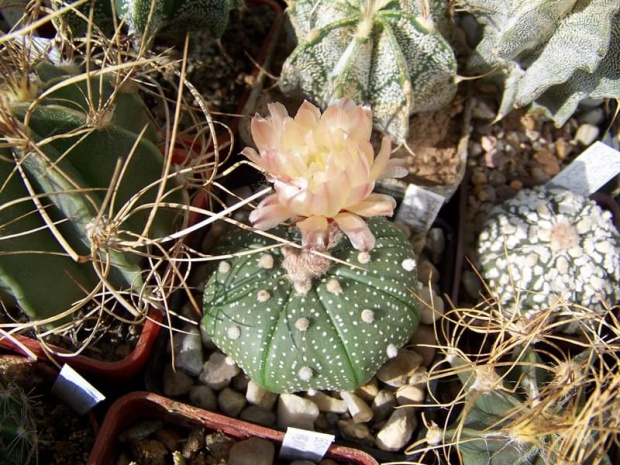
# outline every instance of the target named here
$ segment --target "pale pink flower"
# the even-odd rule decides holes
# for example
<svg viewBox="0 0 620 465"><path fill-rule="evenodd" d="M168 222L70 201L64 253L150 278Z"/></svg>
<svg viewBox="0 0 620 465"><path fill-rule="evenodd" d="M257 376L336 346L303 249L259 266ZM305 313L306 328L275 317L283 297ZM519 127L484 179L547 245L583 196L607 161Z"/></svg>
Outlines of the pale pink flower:
<svg viewBox="0 0 620 465"><path fill-rule="evenodd" d="M368 107L356 106L351 100L341 99L321 113L317 107L306 101L300 107L295 117L291 119L282 103L273 103L268 106L270 117L255 116L251 123L251 132L258 151L248 147L241 152L261 169L274 185L275 193L265 198L249 216L253 226L262 230L267 230L289 219L293 219L302 233L302 245L322 249L327 249L330 225L334 223L347 236L356 249L365 251L373 248L375 240L366 223L361 217L391 216L396 205L394 199L387 195L372 193L376 180L389 177L402 177L408 172L399 160L390 160L391 138L385 135L376 158L370 140L372 125L371 111Z"/></svg>

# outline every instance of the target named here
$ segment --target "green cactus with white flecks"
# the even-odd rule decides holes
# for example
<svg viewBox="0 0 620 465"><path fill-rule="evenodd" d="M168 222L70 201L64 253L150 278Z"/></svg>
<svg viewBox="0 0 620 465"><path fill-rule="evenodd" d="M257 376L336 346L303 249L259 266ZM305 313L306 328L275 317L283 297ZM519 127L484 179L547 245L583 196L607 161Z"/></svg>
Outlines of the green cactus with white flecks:
<svg viewBox="0 0 620 465"><path fill-rule="evenodd" d="M394 136L397 141L404 141L408 132L410 115L415 112L437 110L450 102L455 94L456 62L453 50L438 30L437 23L443 23L447 1L338 0L328 2L308 0L291 1L288 13L299 43L284 64L279 85L285 93L301 92L324 108L339 98L347 97L359 104L371 105L373 113L373 123L377 128Z"/></svg>
<svg viewBox="0 0 620 465"><path fill-rule="evenodd" d="M153 35L161 30L176 31L188 31L205 30L209 32L212 37L217 39L221 37L228 23L230 9L238 7L240 2L236 0L201 0L197 1L187 0L115 0L117 15L126 21L129 28L130 33L145 34Z"/></svg>
<svg viewBox="0 0 620 465"><path fill-rule="evenodd" d="M4 376L0 376L0 465L29 465L37 462L37 445L38 437L32 411L31 400L21 388L5 379Z"/></svg>
<svg viewBox="0 0 620 465"><path fill-rule="evenodd" d="M172 232L179 214L162 206L155 210L153 206L162 187L162 200L182 204L183 197L175 180L163 180L164 158L155 143L156 133L133 84L115 84L110 76L69 75L66 68L40 63L32 74L15 73L2 84L7 99L2 100L0 177L0 283L33 321L52 319L99 289L103 276L109 289L126 292L140 290L143 285L141 262L149 238L164 237Z"/></svg>
<svg viewBox="0 0 620 465"><path fill-rule="evenodd" d="M531 109L541 111L554 120L557 126L564 124L575 111L580 101L586 97L620 99L620 2L607 0L534 0L525 2L520 0L462 0L461 3L467 11L474 15L483 28L482 39L475 49L468 66L470 73L487 74L493 71L501 72L504 89L498 117L503 117L516 107L524 107L531 104Z"/></svg>
<svg viewBox="0 0 620 465"><path fill-rule="evenodd" d="M393 224L382 218L372 218L368 224L376 239L376 246L369 252L358 252L344 236L328 253L338 261L329 262L319 273L316 266L305 283L295 279L291 268L304 265L304 255L312 252L287 246L258 251L273 242L253 232L243 231L223 238L212 254L240 254L219 264L206 284L204 294L204 328L221 350L231 357L258 384L271 392L293 392L313 389L352 390L367 382L382 364L410 339L419 322L418 302L415 296L418 285L412 248L406 238ZM299 237L282 226L270 232L299 243Z"/></svg>
<svg viewBox="0 0 620 465"><path fill-rule="evenodd" d="M560 188L537 187L533 189L524 189L517 196L492 210L479 237L478 252L483 277L499 300L502 310L509 313L520 312L524 315L548 309L555 309L567 319L572 315L570 307L574 305L599 313L604 312L607 304L612 306L620 300L620 235L612 221L610 212L602 210L594 201ZM564 330L573 331L577 328L575 323L567 326Z"/></svg>

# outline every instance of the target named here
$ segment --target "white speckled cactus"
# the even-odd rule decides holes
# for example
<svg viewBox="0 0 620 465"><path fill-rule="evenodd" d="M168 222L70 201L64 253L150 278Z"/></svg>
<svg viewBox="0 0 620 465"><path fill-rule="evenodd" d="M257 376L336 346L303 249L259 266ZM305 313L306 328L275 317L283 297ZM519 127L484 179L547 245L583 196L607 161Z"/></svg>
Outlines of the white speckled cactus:
<svg viewBox="0 0 620 465"><path fill-rule="evenodd" d="M592 201L563 189L538 187L523 190L514 198L495 208L491 213L479 238L478 252L483 276L499 299L504 310L510 313L518 311L524 314L552 308L563 311L565 306L577 304L596 313L605 311L604 304L615 305L620 298L620 235L611 220L611 214L603 210ZM568 326L569 331L576 329L573 324Z"/></svg>
<svg viewBox="0 0 620 465"><path fill-rule="evenodd" d="M415 296L418 285L413 250L406 237L386 219L372 218L368 224L360 217L392 215L395 203L391 197L371 193L376 179L388 175L401 175L404 170L398 161L389 160L391 149L390 137L386 135L376 159L369 141L372 123L369 108L355 106L351 101L342 100L322 113L306 101L292 119L281 104L270 104L271 118L256 116L252 122L252 133L259 152L246 147L244 154L266 173L276 192L264 199L249 217L256 229L270 229L286 220L292 226L275 229L272 233L286 242L284 246L251 231L242 231L222 238L212 254L234 257L220 263L205 286L203 325L215 343L255 381L270 392L290 392L314 389L353 390L369 380L380 366L410 339L419 322L418 302Z"/></svg>
<svg viewBox="0 0 620 465"><path fill-rule="evenodd" d="M559 126L565 123L574 112L580 100L588 97L620 99L620 2L608 0L462 0L462 4L483 26L483 37L469 63L470 73L484 74L495 69L505 73L505 86L498 118L502 117L516 107L522 107L532 104L532 109L543 111Z"/></svg>
<svg viewBox="0 0 620 465"><path fill-rule="evenodd" d="M129 0L115 0L116 10L119 17L124 18L128 25L131 33L137 33L141 35L145 33L148 25L149 34L153 35L161 29L188 31L199 30L208 30L213 38L220 38L228 23L230 8L240 3L236 0Z"/></svg>
<svg viewBox="0 0 620 465"><path fill-rule="evenodd" d="M287 94L300 90L324 108L343 96L371 106L373 111L373 122L377 128L392 135L400 142L407 137L409 116L415 112L435 110L450 102L455 93L456 61L452 49L437 29L436 24L444 20L447 2L440 0L427 1L361 0L340 0L330 1L298 0L290 3L288 12L298 40L298 45L283 66L279 87Z"/></svg>
<svg viewBox="0 0 620 465"><path fill-rule="evenodd" d="M292 392L312 389L353 390L368 381L383 363L408 341L418 324L417 301L411 292L418 287L412 248L404 236L391 222L376 218L369 223L377 242L371 252L358 252L343 238L330 252L331 256L346 263L318 259L327 270L312 278L307 292L300 292L291 276L290 263L309 252L287 247L274 249L268 252L239 256L221 263L206 285L204 300L205 312L203 324L219 348L227 354L255 381L267 390L275 392ZM254 251L274 243L251 232L242 232L223 240L213 252L219 254ZM272 231L278 236L287 238L290 233L285 227Z"/></svg>

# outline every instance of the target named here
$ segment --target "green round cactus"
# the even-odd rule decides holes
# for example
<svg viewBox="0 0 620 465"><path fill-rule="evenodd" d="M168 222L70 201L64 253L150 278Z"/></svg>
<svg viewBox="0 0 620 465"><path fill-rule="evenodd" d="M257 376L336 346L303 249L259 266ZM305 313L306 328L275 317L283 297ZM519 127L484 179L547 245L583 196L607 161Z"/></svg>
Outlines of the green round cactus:
<svg viewBox="0 0 620 465"><path fill-rule="evenodd" d="M435 21L441 22L447 3L441 0L431 1L432 8L424 12L419 1L369 0L318 2L311 0L299 0L291 3L288 12L299 43L284 64L279 85L284 93L291 93L300 90L323 107L327 107L337 99L347 97L359 104L369 104L373 112L373 124L379 129L392 135L399 141L405 140L409 127L409 117L412 113L439 109L451 101L456 91L456 60L451 47L437 30Z"/></svg>
<svg viewBox="0 0 620 465"><path fill-rule="evenodd" d="M525 315L537 311L556 308L562 312L564 305L576 304L595 312L605 311L604 304L615 305L620 298L620 235L612 222L610 212L602 210L595 202L566 190L555 188L538 187L533 189L523 189L517 196L492 210L479 237L478 251L482 274L492 291L496 293L503 310L510 313L518 311Z"/></svg>
<svg viewBox="0 0 620 465"><path fill-rule="evenodd" d="M522 107L532 104L532 109L538 109L554 120L557 126L564 124L576 109L580 101L586 97L620 99L620 2L609 0L537 0L524 2L520 0L463 0L463 5L483 26L483 37L472 56L468 67L470 72L484 75L494 70L503 72L504 91L498 117L502 117L516 107Z"/></svg>
<svg viewBox="0 0 620 465"><path fill-rule="evenodd" d="M223 238L212 254L230 254L244 252L227 261L221 262L206 284L204 295L204 328L221 350L230 356L255 382L271 392L293 392L313 389L352 390L367 382L381 365L409 340L419 322L418 302L415 296L418 287L413 250L406 238L393 224L382 218L372 218L368 224L376 239L376 246L369 252L358 252L344 236L329 252L338 262L315 256L310 250L289 247L273 248L263 252L257 250L274 243L253 232L243 231ZM280 226L272 233L297 242L300 235Z"/></svg>
<svg viewBox="0 0 620 465"><path fill-rule="evenodd" d="M28 465L37 461L37 443L38 439L32 411L31 401L21 388L9 382L0 375L0 465L11 465L15 464Z"/></svg>

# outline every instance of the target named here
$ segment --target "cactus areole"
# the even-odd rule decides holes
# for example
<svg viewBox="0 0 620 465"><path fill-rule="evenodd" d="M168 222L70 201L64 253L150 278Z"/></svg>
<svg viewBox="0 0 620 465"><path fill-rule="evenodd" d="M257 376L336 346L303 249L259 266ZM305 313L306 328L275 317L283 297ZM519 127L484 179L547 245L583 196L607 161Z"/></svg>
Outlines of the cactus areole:
<svg viewBox="0 0 620 465"><path fill-rule="evenodd" d="M329 254L338 261L314 254L312 249L287 246L264 250L275 242L248 230L223 238L212 254L246 253L219 264L205 286L203 327L219 348L231 357L255 382L271 392L293 392L313 389L352 390L367 382L388 358L388 346L404 346L416 329L419 321L418 303L414 295L418 285L412 248L404 235L390 222L382 218L372 218L368 224L377 241L371 252L361 252L353 248L346 236L335 234ZM299 231L279 226L272 234L300 243Z"/></svg>
<svg viewBox="0 0 620 465"><path fill-rule="evenodd" d="M563 189L538 187L533 189L524 189L514 198L495 208L491 213L480 236L478 248L483 275L492 290L496 292L503 308L511 313L518 310L526 316L534 312L557 308L558 312L565 312L567 305L577 305L594 312L605 312L606 305L613 306L620 300L620 235L612 222L610 212L604 211L593 201Z"/></svg>

